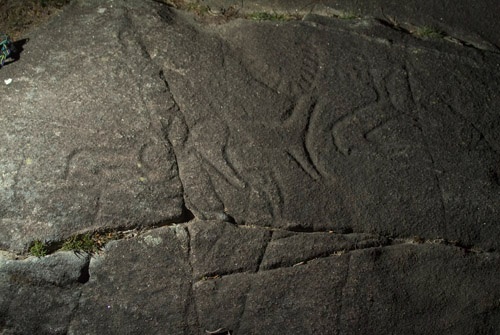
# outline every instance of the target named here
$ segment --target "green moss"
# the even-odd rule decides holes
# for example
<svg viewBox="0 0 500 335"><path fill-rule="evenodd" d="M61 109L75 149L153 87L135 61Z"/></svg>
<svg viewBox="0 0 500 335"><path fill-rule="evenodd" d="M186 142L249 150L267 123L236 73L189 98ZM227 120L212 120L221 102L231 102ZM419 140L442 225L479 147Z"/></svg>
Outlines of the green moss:
<svg viewBox="0 0 500 335"><path fill-rule="evenodd" d="M106 243L112 240L120 238L122 235L118 232L108 232L104 233L94 232L95 233L90 233L75 235L70 237L64 241L58 242L45 243L39 240L34 241L29 249L30 254L37 257L42 257L59 250L82 252L93 254L103 248Z"/></svg>
<svg viewBox="0 0 500 335"><path fill-rule="evenodd" d="M71 237L62 244L61 250L68 250L81 252L94 253L99 250L99 246L97 241L89 234L85 234L81 235L76 235Z"/></svg>
<svg viewBox="0 0 500 335"><path fill-rule="evenodd" d="M46 246L42 241L38 240L35 240L29 250L29 253L34 256L39 257L41 257L46 256L48 251Z"/></svg>

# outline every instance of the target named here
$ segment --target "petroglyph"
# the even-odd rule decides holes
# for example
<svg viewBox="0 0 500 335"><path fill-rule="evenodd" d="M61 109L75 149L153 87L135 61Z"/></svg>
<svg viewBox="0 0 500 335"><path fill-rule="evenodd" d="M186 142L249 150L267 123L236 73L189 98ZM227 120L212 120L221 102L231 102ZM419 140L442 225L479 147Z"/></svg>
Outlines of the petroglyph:
<svg viewBox="0 0 500 335"><path fill-rule="evenodd" d="M335 146L343 155L348 156L353 149L375 151L377 148L370 139L371 135L391 120L399 116L402 112L394 105L394 96L401 97L397 92L393 93L388 90L387 83L392 83L394 79L389 79L391 75L384 77L373 71L369 74L372 80L372 86L376 93L376 96L374 100L349 112L341 117L333 124L332 131L333 141ZM397 84L392 87L400 87ZM395 103L400 104L399 100Z"/></svg>
<svg viewBox="0 0 500 335"><path fill-rule="evenodd" d="M124 215L130 218L135 218L134 209L126 204L131 203L139 205L153 201L144 212L162 212L166 210L156 199L173 200L179 198L181 194L176 182L177 174L177 168L173 159L171 149L161 142L152 141L144 144L137 143L134 147L120 146L115 147L107 146L92 148L88 147L73 150L67 157L63 178L69 187L80 189L77 194L85 194L92 199L93 205L89 206L89 201L86 197L74 198L75 206L84 206L86 211L92 211L93 223L104 222L113 222ZM123 204L117 207L117 201Z"/></svg>
<svg viewBox="0 0 500 335"><path fill-rule="evenodd" d="M150 182L163 182L172 178L175 176L174 161L168 159L169 157L168 148L161 144L151 144L138 145L135 149L129 147L115 148L110 147L92 148L81 148L73 150L67 157L63 178L67 180L77 180L82 183L95 183L106 184L133 181Z"/></svg>
<svg viewBox="0 0 500 335"><path fill-rule="evenodd" d="M275 57L274 54L267 52L267 47L265 40L257 39L242 39L240 35L243 31L237 31L234 36L226 36L230 41L234 41L232 44L242 59L243 65L246 67L253 78L262 83L274 92L296 98L312 92L316 88L318 79L324 66L317 44L313 36L306 40L301 37L294 34L281 34L281 39L276 47L288 51L280 57ZM238 38L245 41L244 45L238 44ZM245 50L253 49L255 52L250 53Z"/></svg>
<svg viewBox="0 0 500 335"><path fill-rule="evenodd" d="M206 120L201 120L190 128L189 146L199 148L197 151L203 161L208 164L212 171L219 174L230 184L235 187L244 188L246 184L238 174L230 161L227 152L227 147L229 143L230 132L228 126L218 118L214 118ZM211 129L211 132L207 132L206 129Z"/></svg>

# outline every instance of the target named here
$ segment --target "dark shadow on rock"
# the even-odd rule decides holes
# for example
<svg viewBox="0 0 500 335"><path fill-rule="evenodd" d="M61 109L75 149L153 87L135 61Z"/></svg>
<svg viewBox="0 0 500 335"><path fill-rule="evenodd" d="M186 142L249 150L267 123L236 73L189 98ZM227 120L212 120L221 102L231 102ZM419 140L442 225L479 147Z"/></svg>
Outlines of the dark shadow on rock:
<svg viewBox="0 0 500 335"><path fill-rule="evenodd" d="M190 210L184 205L182 209L181 222L182 223L186 223L194 219L195 217L191 210Z"/></svg>
<svg viewBox="0 0 500 335"><path fill-rule="evenodd" d="M90 262L87 262L81 270L80 277L79 275L78 281L79 283L84 284L88 282L90 278L90 274L89 270Z"/></svg>
<svg viewBox="0 0 500 335"><path fill-rule="evenodd" d="M13 42L13 47L12 58L14 62L20 59L21 55L21 54L24 50L24 45L30 40L26 38L27 39L24 39Z"/></svg>
<svg viewBox="0 0 500 335"><path fill-rule="evenodd" d="M21 58L21 54L24 50L24 45L30 40L28 39L24 39L13 42L12 41L11 49L11 53L8 58L2 66L6 66L13 63L17 61Z"/></svg>

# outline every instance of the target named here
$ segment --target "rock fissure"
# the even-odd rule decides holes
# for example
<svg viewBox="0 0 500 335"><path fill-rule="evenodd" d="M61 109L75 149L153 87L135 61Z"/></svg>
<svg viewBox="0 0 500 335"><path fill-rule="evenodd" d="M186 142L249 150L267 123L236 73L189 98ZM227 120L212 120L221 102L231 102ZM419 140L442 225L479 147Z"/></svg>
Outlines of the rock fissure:
<svg viewBox="0 0 500 335"><path fill-rule="evenodd" d="M244 224L230 223L240 229L250 229L265 230L269 232L268 238L258 259L257 272L263 270L262 263L267 249L271 242L303 234L308 235L316 235L339 236L353 237L366 235L366 238L371 238L375 241L379 241L379 246L368 245L367 247L360 247L356 244L347 249L341 249L337 250L332 253L325 253L295 262L292 266L301 263L305 263L313 259L340 255L347 252L369 248L385 247L402 244L428 244L433 245L438 244L461 249L466 253L479 254L497 253L497 250L493 248L486 250L473 245L464 244L459 241L452 241L441 238L423 238L418 236L408 237L399 236L395 237L384 235L374 235L373 233L353 232L352 229L347 229L342 232L335 232L331 230L295 229L296 228L289 229L277 228ZM96 247L100 249L110 241L115 241L126 240L136 238L165 227L176 227L174 226L186 227L194 221L204 221L195 218L187 208L186 213L182 220L164 221L145 227L114 229L104 229L94 231L89 235L95 238ZM52 241L47 244L47 255L51 255L59 251L69 250L63 247L64 243L82 235L80 234L68 238L62 241ZM19 260L25 259L28 255L15 253L5 250L0 250L4 253L3 257ZM78 281L81 283L86 283L90 277L88 273L88 265L81 270L81 275ZM203 275L207 277L215 278L235 273L217 272L213 272ZM291 233L292 235L275 238L274 235L276 232L287 233ZM74 249L75 253L87 254L87 252ZM268 268L271 269L280 268L279 264ZM99 249L98 253L105 252ZM358 242L364 242L368 240L361 240ZM249 272L245 270L240 272Z"/></svg>
<svg viewBox="0 0 500 335"><path fill-rule="evenodd" d="M346 248L340 248L331 251L319 253L313 256L285 263L277 263L266 266L262 265L263 256L259 258L258 267L258 271L254 271L250 269L231 271L215 271L204 274L201 278L196 278L197 282L201 282L214 280L218 280L222 278L231 276L245 274L249 276L258 275L265 272L270 272L278 270L293 268L299 266L303 266L314 261L323 259L341 257L347 256L351 257L352 253L367 250L379 251L383 249L397 246L410 245L426 247L425 246L439 245L457 249L463 252L462 256L483 254L487 255L496 253L496 251L487 251L462 245L457 242L452 242L441 240L427 240L419 238L411 239L412 240L399 238L397 239L386 239L385 242L381 241L369 243L365 246L361 246L356 244ZM269 249L269 244L276 240L270 240L265 246L265 250Z"/></svg>
<svg viewBox="0 0 500 335"><path fill-rule="evenodd" d="M243 225L231 223L241 229L262 229L270 231L270 236L276 232L311 235L322 234L333 236L340 236L353 237L362 235L366 235L379 242L380 246L375 246L359 247L356 245L346 250L340 249L332 253L326 253L322 257L337 256L346 252L370 248L385 247L402 244L433 245L437 244L460 249L469 254L489 254L498 252L495 248L485 249L469 244L465 244L460 241L453 240L449 240L442 238L424 238L419 236L405 237L402 236L392 237L385 235L375 235L372 233L354 232L336 233L332 231L317 230L305 231L298 231L291 229L274 228L262 226ZM189 216L190 220L182 221L165 222L148 227L143 227L131 229L117 230L101 230L93 232L103 237L108 234L117 234L107 240L114 241L126 240L138 237L164 227L186 226L197 220L203 222L193 217ZM49 254L66 249L61 249L62 242L51 242L51 248ZM26 255L13 253L6 250L1 251L10 258L21 259L26 258ZM269 242L285 239L297 235L291 235L278 238L271 238ZM218 274L214 272L210 276L217 276ZM262 259L259 257L261 264L264 255L261 255ZM364 242L368 240L361 240L358 242ZM307 259L296 263L308 261ZM71 240L71 237L63 241ZM75 250L76 254L81 251ZM310 257L312 259L321 257ZM84 279L84 272L82 272L82 273ZM105 245L103 243L100 247Z"/></svg>
<svg viewBox="0 0 500 335"><path fill-rule="evenodd" d="M202 282L215 280L219 280L223 278L238 275L244 274L249 276L260 275L264 273L277 271L279 270L295 268L295 267L307 265L309 262L322 259L333 257L338 257L347 254L351 251L360 250L363 249L354 249L352 250L344 250L337 252L331 253L327 253L309 258L304 259L289 265L274 265L268 268L261 268L256 272L250 269L242 271L213 272L208 273L201 278L196 281L198 282ZM381 248L379 247L371 247L374 248Z"/></svg>
<svg viewBox="0 0 500 335"><path fill-rule="evenodd" d="M464 40L448 34L440 30L429 27L418 27L414 25L410 24L401 24L394 21L382 18L374 17L372 18L382 25L398 32L401 32L421 39L430 38L439 39L443 39L449 42L454 43L467 48L473 49L479 52L483 53L483 52L495 54L500 54L500 50L491 48L483 47L473 42L469 42ZM420 32L423 28L427 28L427 32ZM428 33L429 37L426 36Z"/></svg>
<svg viewBox="0 0 500 335"><path fill-rule="evenodd" d="M455 44L481 52L488 52L496 54L500 54L498 47L494 45L482 45L479 43L467 41L435 28L426 26L420 27L408 22L399 22L394 18L386 16L382 10L383 17L366 15L361 19L372 19L380 24L393 30L399 32L421 39L426 38L439 38ZM318 6L312 2L299 9L296 9L294 15L282 16L281 21L289 21L304 20L310 15L316 15L330 19L333 18L344 21L349 20L356 20L361 18L361 15L343 11L330 9L325 13L317 12L314 7ZM244 9L244 5L241 3L240 9L231 9L232 16L224 15L225 9L215 16L224 18L216 22L220 24L225 24L236 18L251 19L257 13L262 13L273 12L275 15L269 14L269 20L280 17L274 9L260 12L252 12ZM189 12L192 6L187 5L181 2L170 5L175 9ZM206 4L206 10L210 13L210 6ZM204 14L198 13L197 16L202 18ZM157 2L165 4L162 0L154 0ZM310 11L305 9L311 5Z"/></svg>
<svg viewBox="0 0 500 335"><path fill-rule="evenodd" d="M272 240L274 232L272 231L270 231L266 238L264 242L264 245L260 254L258 257L257 265L254 271L256 273L260 271L261 269L262 263L266 255L266 252Z"/></svg>

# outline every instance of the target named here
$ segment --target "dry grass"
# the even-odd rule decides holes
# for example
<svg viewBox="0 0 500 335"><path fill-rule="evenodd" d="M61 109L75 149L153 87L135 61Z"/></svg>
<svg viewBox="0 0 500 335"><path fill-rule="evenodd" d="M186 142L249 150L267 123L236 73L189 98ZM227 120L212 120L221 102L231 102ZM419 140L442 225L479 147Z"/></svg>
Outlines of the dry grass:
<svg viewBox="0 0 500 335"><path fill-rule="evenodd" d="M14 40L20 39L28 31L32 28L44 22L52 15L58 12L64 5L68 4L70 0L0 0L0 32L6 33Z"/></svg>

